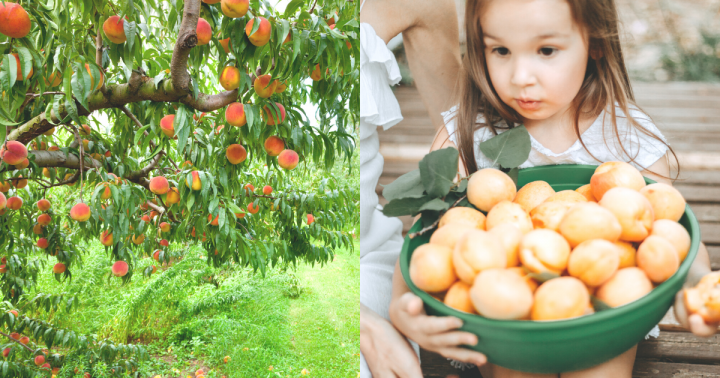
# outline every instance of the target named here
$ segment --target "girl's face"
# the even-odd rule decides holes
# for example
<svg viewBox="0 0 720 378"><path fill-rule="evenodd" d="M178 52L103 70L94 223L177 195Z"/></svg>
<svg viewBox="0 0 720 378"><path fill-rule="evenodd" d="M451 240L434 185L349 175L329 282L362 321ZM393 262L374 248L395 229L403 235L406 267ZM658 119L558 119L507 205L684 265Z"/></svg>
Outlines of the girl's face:
<svg viewBox="0 0 720 378"><path fill-rule="evenodd" d="M588 44L583 34L572 18L569 5L564 0L504 0L488 2L480 20L484 38L486 61L491 82L502 101L517 111L520 115L529 120L542 120L557 115L561 116L568 108L583 84L588 58Z"/></svg>

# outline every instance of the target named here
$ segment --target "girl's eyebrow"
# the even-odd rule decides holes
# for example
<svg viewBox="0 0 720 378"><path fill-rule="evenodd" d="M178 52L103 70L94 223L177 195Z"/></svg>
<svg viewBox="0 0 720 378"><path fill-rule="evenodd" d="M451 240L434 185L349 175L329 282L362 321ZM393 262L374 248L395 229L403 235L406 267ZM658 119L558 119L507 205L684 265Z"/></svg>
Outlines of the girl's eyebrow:
<svg viewBox="0 0 720 378"><path fill-rule="evenodd" d="M537 40L541 40L553 38L568 38L568 35L566 34L554 32L549 32L551 33L546 33L533 38ZM499 38L486 33L482 35L486 38L488 38L500 41L501 39Z"/></svg>

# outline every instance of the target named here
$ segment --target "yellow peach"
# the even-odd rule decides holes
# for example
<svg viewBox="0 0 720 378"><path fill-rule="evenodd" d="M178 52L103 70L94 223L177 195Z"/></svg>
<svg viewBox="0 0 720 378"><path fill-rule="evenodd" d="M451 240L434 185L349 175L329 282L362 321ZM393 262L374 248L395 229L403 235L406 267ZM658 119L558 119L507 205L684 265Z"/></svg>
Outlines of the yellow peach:
<svg viewBox="0 0 720 378"><path fill-rule="evenodd" d="M486 221L486 216L481 212L472 208L459 206L449 209L440 219L438 226L440 228L451 223L459 223L466 224L471 227L484 230Z"/></svg>
<svg viewBox="0 0 720 378"><path fill-rule="evenodd" d="M594 197L598 200L602 200L605 193L612 188L620 186L640 191L646 184L644 178L636 168L625 162L614 161L604 163L598 166L591 178L591 185Z"/></svg>
<svg viewBox="0 0 720 378"><path fill-rule="evenodd" d="M561 274L566 268L571 250L570 246L566 240L558 233L554 231L545 229L539 229L530 232L521 239L519 247L519 254L522 265L531 272L538 273L548 272L557 274Z"/></svg>
<svg viewBox="0 0 720 378"><path fill-rule="evenodd" d="M545 181L535 181L527 184L518 191L513 201L521 206L525 212L529 212L555 193L554 189Z"/></svg>
<svg viewBox="0 0 720 378"><path fill-rule="evenodd" d="M636 267L636 249L631 243L622 241L618 241L614 243L618 250L620 258L620 263L618 269L621 269L629 267Z"/></svg>
<svg viewBox="0 0 720 378"><path fill-rule="evenodd" d="M571 202L565 202L558 201L554 202L545 202L534 208L530 213L531 220L535 229L549 229L554 231L558 231L559 226L563 218L570 208L571 208L577 203Z"/></svg>
<svg viewBox="0 0 720 378"><path fill-rule="evenodd" d="M559 192L558 192L551 196L547 198L544 202L572 202L574 203L587 202L587 198L583 195L573 190L564 190Z"/></svg>
<svg viewBox="0 0 720 378"><path fill-rule="evenodd" d="M663 183L655 183L646 186L640 189L640 193L646 197L652 205L655 215L655 219L668 219L674 221L679 221L685 211L686 206L686 202L682 195L678 190L671 186Z"/></svg>
<svg viewBox="0 0 720 378"><path fill-rule="evenodd" d="M604 239L613 242L618 240L622 232L622 227L614 214L607 209L593 202L586 202L582 203L578 203L567 211L560 224L558 230L567 240L572 247L576 246L586 240L595 239Z"/></svg>
<svg viewBox="0 0 720 378"><path fill-rule="evenodd" d="M658 219L653 224L653 229L650 235L655 235L663 238L670 242L676 249L678 253L679 261L683 262L689 251L691 244L691 239L687 230L681 225L675 221L667 219Z"/></svg>
<svg viewBox="0 0 720 378"><path fill-rule="evenodd" d="M458 240L467 232L475 228L469 226L465 224L453 224L438 228L435 232L431 235L429 243L434 244L443 245L453 250L454 250Z"/></svg>
<svg viewBox="0 0 720 378"><path fill-rule="evenodd" d="M611 307L618 307L641 298L650 292L653 288L652 282L641 268L631 267L618 270L613 276L596 290L595 296Z"/></svg>
<svg viewBox="0 0 720 378"><path fill-rule="evenodd" d="M453 252L453 264L458 277L464 282L468 284L472 284L477 274L484 270L494 268L505 268L507 264L507 256L501 244L494 235L482 230L472 230L465 233L458 241Z"/></svg>
<svg viewBox="0 0 720 378"><path fill-rule="evenodd" d="M588 290L583 283L579 279L572 277L559 277L547 281L540 285L534 294L532 310L531 311L531 319L536 321L549 320L557 320L578 317L584 315L590 304L590 298Z"/></svg>
<svg viewBox="0 0 720 378"><path fill-rule="evenodd" d="M583 195L587 200L588 201L593 202L597 202L597 200L594 196L592 190L592 188L590 184L586 184L576 189L575 191Z"/></svg>
<svg viewBox="0 0 720 378"><path fill-rule="evenodd" d="M491 168L486 168L473 173L468 182L467 189L467 195L468 201L481 211L486 212L490 211L496 204L504 200L511 201L515 198L517 191L515 184L511 178L505 173L497 169Z"/></svg>
<svg viewBox="0 0 720 378"><path fill-rule="evenodd" d="M668 279L678 270L680 260L677 252L675 248L670 242L663 238L655 235L650 235L642 242L638 248L636 258L638 268L642 269L653 282L657 283L661 283Z"/></svg>
<svg viewBox="0 0 720 378"><path fill-rule="evenodd" d="M573 249L568 262L568 274L579 279L585 284L592 287L601 285L612 277L618 269L620 263L620 259L618 247L613 243L603 239L595 239L585 241Z"/></svg>
<svg viewBox="0 0 720 378"><path fill-rule="evenodd" d="M641 194L635 190L623 187L616 187L607 191L598 203L601 206L611 211L616 217L621 225L622 231L620 236L620 240L635 242L639 242L645 239L650 233L654 219L654 213L650 202Z"/></svg>
<svg viewBox="0 0 720 378"><path fill-rule="evenodd" d="M471 300L476 311L481 315L488 318L505 320L514 319L527 319L533 304L533 294L523 278L515 273L505 269L487 269L478 274L470 290L470 294Z"/></svg>
<svg viewBox="0 0 720 378"><path fill-rule="evenodd" d="M489 230L489 233L495 235L505 252L507 257L507 267L515 267L519 265L519 245L522 238L523 234L515 224L509 223L503 223Z"/></svg>
<svg viewBox="0 0 720 378"><path fill-rule="evenodd" d="M471 286L461 281L457 281L450 287L445 296L443 302L448 306L457 310L469 313L476 313L470 297L470 290Z"/></svg>
<svg viewBox="0 0 720 378"><path fill-rule="evenodd" d="M488 213L486 221L486 227L488 231L503 223L511 223L517 226L520 231L525 234L533 230L533 225L530 217L519 204L508 201L501 201L494 206Z"/></svg>
<svg viewBox="0 0 720 378"><path fill-rule="evenodd" d="M412 282L420 289L432 293L441 292L449 289L453 283L457 281L457 277L453 269L452 259L452 250L446 246L431 244L425 244L417 247L411 258L409 271Z"/></svg>

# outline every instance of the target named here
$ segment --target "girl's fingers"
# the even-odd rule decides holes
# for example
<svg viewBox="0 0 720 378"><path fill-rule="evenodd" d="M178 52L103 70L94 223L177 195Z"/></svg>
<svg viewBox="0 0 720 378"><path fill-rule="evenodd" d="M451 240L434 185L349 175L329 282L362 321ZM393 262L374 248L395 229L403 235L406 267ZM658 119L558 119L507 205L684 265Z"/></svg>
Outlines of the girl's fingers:
<svg viewBox="0 0 720 378"><path fill-rule="evenodd" d="M431 337L436 334L444 333L461 327L463 323L460 319L451 316L446 317L424 316L421 322L418 322L417 326L429 337Z"/></svg>
<svg viewBox="0 0 720 378"><path fill-rule="evenodd" d="M468 345L472 346L477 344L477 336L473 334L466 332L458 332L450 332L435 334L429 336L428 341L433 345L435 349L443 348L456 347L460 345Z"/></svg>
<svg viewBox="0 0 720 378"><path fill-rule="evenodd" d="M451 358L462 362L474 364L480 366L486 363L487 359L485 355L481 353L475 351L462 348L441 348L436 352L447 358Z"/></svg>
<svg viewBox="0 0 720 378"><path fill-rule="evenodd" d="M407 301L406 306L408 313L413 316L416 316L424 313L423 303L421 299L413 294L409 292L402 295L409 297L405 300Z"/></svg>

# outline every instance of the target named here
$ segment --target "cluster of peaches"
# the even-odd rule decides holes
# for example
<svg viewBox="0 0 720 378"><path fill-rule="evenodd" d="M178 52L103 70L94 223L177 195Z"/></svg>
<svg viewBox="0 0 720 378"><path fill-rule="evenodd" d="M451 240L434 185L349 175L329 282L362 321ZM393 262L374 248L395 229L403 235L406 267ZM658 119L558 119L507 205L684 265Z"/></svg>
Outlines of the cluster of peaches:
<svg viewBox="0 0 720 378"><path fill-rule="evenodd" d="M467 200L480 211L467 207L453 207L443 215L428 244L420 245L413 253L410 264L410 278L415 285L452 308L494 319L537 320L555 320L573 318L593 313L591 294L611 307L618 307L641 298L674 274L690 250L691 240L689 233L678 221L685 211L686 203L680 192L665 183L647 184L638 170L625 162L608 162L597 167L589 184L574 190L556 191L545 181L533 181L518 190L509 175L495 169L483 169L470 176L467 188Z"/></svg>

